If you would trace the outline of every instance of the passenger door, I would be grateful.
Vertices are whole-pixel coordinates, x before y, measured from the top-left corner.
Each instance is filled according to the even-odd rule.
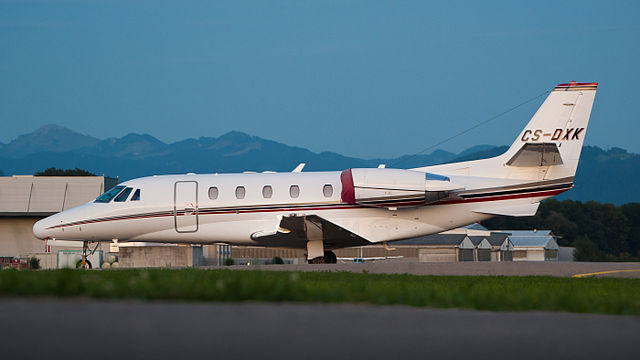
[[[196,232],[198,229],[198,183],[195,181],[180,181],[175,183],[174,190],[174,212],[175,228],[178,233]]]

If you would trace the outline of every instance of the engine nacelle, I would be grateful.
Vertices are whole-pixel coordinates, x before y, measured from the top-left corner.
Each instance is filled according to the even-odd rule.
[[[452,184],[448,177],[439,175],[410,170],[378,168],[358,168],[344,170],[341,174],[342,191],[341,195],[342,201],[351,204],[359,204],[371,206],[392,207],[419,206],[440,200],[449,196],[449,191],[462,188],[456,184]]]

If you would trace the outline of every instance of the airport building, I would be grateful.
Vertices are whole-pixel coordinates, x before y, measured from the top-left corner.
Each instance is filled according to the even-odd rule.
[[[35,222],[45,217],[82,204],[92,200],[117,183],[117,179],[101,176],[51,176],[16,175],[0,177],[0,263],[5,265],[15,258],[23,258],[23,264],[26,257],[33,256],[40,258],[42,267],[57,267],[58,250],[65,250],[70,255],[78,251],[78,243],[68,242],[54,242],[46,243],[33,235],[32,229]],[[99,250],[108,250],[108,244],[101,246]]]
[[[508,234],[514,246],[513,253],[513,261],[555,261],[559,260],[559,252],[560,248],[554,236],[550,230],[504,230],[503,232]]]

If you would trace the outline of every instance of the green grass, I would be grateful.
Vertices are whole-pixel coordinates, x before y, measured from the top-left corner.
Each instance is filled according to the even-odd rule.
[[[265,271],[202,270],[186,269],[182,270],[150,269],[145,270],[91,271],[67,270],[39,271],[0,271],[0,296],[86,297],[90,298],[205,301],[236,301],[340,303],[399,304],[421,307],[464,308],[497,311],[537,310],[615,314],[640,314],[640,279],[608,278],[584,278],[473,276],[426,276],[328,272],[287,272]]]

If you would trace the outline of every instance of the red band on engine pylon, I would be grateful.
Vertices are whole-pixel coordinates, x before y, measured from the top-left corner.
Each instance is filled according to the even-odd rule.
[[[355,204],[355,192],[353,178],[351,169],[347,169],[342,172],[340,177],[342,185],[341,198],[342,201],[349,204]]]

